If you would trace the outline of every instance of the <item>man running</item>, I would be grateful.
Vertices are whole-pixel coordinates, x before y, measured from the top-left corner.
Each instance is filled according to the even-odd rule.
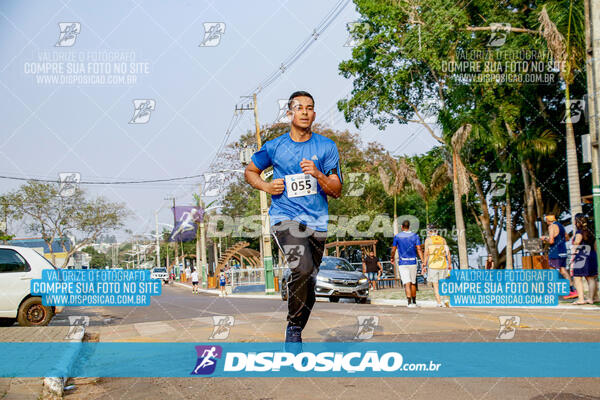
[[[252,157],[252,162],[246,167],[245,174],[246,181],[255,188],[266,192],[272,195],[269,213],[275,241],[284,255],[287,266],[291,269],[291,277],[287,283],[288,293],[288,310],[286,336],[286,342],[302,343],[301,333],[307,322],[315,301],[315,291],[316,277],[322,259],[327,232],[328,216],[328,203],[327,196],[337,198],[341,195],[342,185],[342,177],[337,146],[332,140],[311,131],[312,124],[315,119],[314,98],[308,93],[303,91],[293,92],[289,99],[287,115],[291,118],[291,127],[289,132],[267,142]],[[269,182],[263,180],[259,174],[269,166],[273,166],[273,180]]]
[[[565,229],[561,223],[557,221],[555,215],[545,215],[544,219],[548,226],[548,236],[542,236],[542,240],[550,245],[548,254],[549,262],[549,267],[558,270],[562,277],[568,281],[570,286],[570,293],[564,298],[574,298],[578,296],[577,292],[573,285],[570,275],[566,268],[567,256],[567,250],[566,245],[567,237]]]
[[[427,280],[433,284],[434,292],[436,299],[437,307],[443,307],[441,297],[439,293],[439,280],[444,279],[448,276],[448,272],[451,268],[451,258],[449,248],[444,238],[439,235],[436,227],[432,225],[428,225],[428,236],[424,244],[425,250],[425,261],[422,273],[428,272],[428,278]],[[444,302],[446,307],[449,307],[449,303],[447,300]]]
[[[192,288],[192,293],[195,294],[199,294],[199,275],[197,270],[195,268],[191,274]]]
[[[410,232],[410,221],[403,221],[401,231],[394,237],[391,255],[391,262],[393,266],[397,249],[399,254],[398,266],[402,282],[404,286],[408,304],[408,307],[416,307],[416,288],[417,266],[417,253],[423,264],[424,263],[423,254],[420,246],[421,244],[419,236],[416,233]]]

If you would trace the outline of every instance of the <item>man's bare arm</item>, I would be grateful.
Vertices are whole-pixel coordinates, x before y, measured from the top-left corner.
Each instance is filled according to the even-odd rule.
[[[556,236],[557,237],[559,233],[559,230],[557,226],[553,224],[552,226],[551,224],[548,230],[549,235],[548,236],[546,242],[550,244],[554,244],[554,240]]]
[[[283,193],[284,189],[284,184],[283,179],[274,179],[270,182],[264,181],[260,176],[262,171],[252,162],[245,168],[245,178],[246,182],[256,189],[261,190],[268,193],[272,195],[277,195]]]
[[[328,176],[322,173],[316,166],[313,161],[309,160],[303,159],[300,164],[302,169],[305,174],[309,174],[316,178],[322,190],[328,195],[335,198],[339,198],[341,196],[342,188],[342,184],[337,174],[333,174]]]
[[[421,246],[417,245],[416,247],[419,258],[420,257],[422,264],[424,264],[424,257],[423,252],[421,248]]]

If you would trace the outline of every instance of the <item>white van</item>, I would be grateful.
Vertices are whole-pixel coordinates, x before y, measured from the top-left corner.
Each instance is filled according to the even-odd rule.
[[[48,324],[56,313],[61,312],[64,307],[44,306],[41,297],[30,295],[30,283],[32,279],[42,279],[42,269],[57,269],[47,259],[32,249],[24,247],[0,245],[0,326],[11,326],[16,321],[22,326],[43,326]]]

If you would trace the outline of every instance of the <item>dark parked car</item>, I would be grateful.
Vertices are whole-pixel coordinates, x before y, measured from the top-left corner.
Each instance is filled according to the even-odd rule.
[[[338,302],[340,298],[353,298],[358,303],[366,303],[369,295],[369,287],[367,277],[361,272],[356,270],[349,262],[342,258],[324,256],[317,277],[315,292],[317,297],[328,297],[331,302]],[[282,276],[281,289],[282,300],[286,301],[288,294],[287,283],[290,279],[291,273],[290,269],[286,268]]]

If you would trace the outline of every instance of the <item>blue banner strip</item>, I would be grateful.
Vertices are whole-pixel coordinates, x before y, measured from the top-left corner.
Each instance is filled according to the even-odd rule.
[[[76,377],[333,377],[600,377],[597,361],[600,357],[600,343],[515,343],[471,343],[453,342],[439,343],[417,342],[406,343],[368,342],[304,343],[300,354],[287,353],[283,343],[34,343],[0,343],[0,377],[69,376]]]

